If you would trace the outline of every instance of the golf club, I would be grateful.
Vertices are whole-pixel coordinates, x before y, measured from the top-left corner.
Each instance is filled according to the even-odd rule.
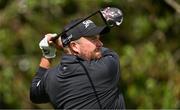
[[[64,34],[68,31],[70,30],[82,22],[86,20],[94,15],[98,13],[102,16],[101,17],[105,23],[109,28],[111,28],[115,26],[120,26],[121,22],[122,24],[123,19],[123,15],[121,10],[117,8],[113,7],[107,7],[102,9],[101,9],[94,12],[85,18],[81,20],[72,26],[68,29],[60,33],[55,37],[54,37],[50,40],[54,41]]]

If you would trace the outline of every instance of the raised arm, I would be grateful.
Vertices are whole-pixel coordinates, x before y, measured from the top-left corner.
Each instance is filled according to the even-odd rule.
[[[57,35],[55,34],[47,34],[41,41],[39,44],[40,49],[42,50],[43,56],[40,61],[39,66],[39,68],[38,68],[34,77],[31,84],[30,91],[30,100],[35,103],[44,103],[49,102],[49,98],[48,95],[45,90],[46,78],[48,74],[47,72],[51,65],[52,60],[56,55],[56,48],[59,47],[60,47],[58,41],[53,42],[49,40],[53,37]]]

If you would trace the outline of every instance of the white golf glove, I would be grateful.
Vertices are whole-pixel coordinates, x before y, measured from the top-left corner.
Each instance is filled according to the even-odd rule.
[[[57,57],[56,56],[56,49],[54,45],[49,45],[48,41],[48,37],[51,36],[49,37],[54,37],[58,35],[56,34],[48,34],[48,35],[44,35],[46,36],[40,41],[39,46],[42,51],[44,57],[49,59]]]

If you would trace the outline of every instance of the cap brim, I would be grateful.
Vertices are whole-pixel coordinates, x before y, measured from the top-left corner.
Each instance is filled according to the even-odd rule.
[[[89,36],[100,35],[108,33],[110,30],[110,28],[106,26],[102,26],[104,27],[95,27],[93,28],[89,31],[82,35],[86,36]]]

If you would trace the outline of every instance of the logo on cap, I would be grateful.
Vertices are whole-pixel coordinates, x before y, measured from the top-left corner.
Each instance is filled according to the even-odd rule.
[[[90,23],[94,23],[90,20],[87,20],[82,22],[85,26],[86,29],[90,24]]]
[[[71,40],[73,36],[71,35],[73,34],[70,35],[66,38],[62,40],[63,44],[63,45],[67,45]]]

